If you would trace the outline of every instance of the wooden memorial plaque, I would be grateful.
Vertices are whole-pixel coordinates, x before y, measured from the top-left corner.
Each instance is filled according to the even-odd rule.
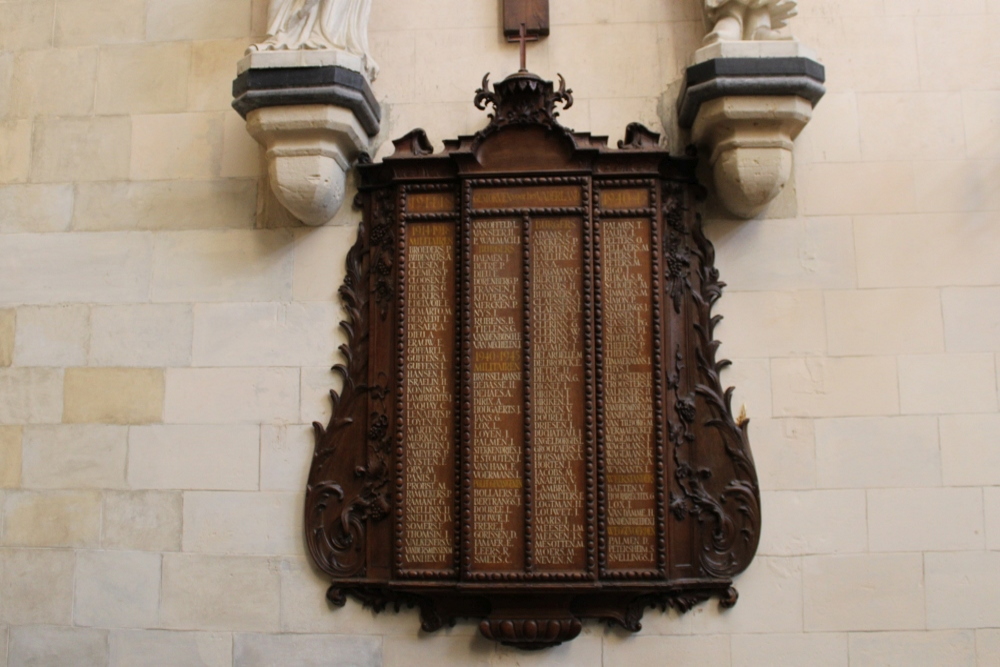
[[[555,103],[572,104],[571,92],[521,71],[475,97],[477,107],[496,106],[490,124],[476,135],[448,142],[436,155],[419,129],[396,142],[396,153],[381,163],[360,165],[362,222],[341,293],[348,312],[341,393],[333,393],[334,413],[329,426],[316,425],[317,444],[306,497],[306,538],[315,563],[333,579],[327,598],[342,605],[347,593],[380,610],[390,604],[420,606],[424,630],[432,631],[461,617],[479,618],[484,636],[524,648],[548,647],[577,636],[583,619],[598,618],[637,631],[646,606],[686,609],[714,595],[729,607],[737,601],[731,578],[750,565],[760,532],[759,492],[744,421],[737,421],[717,375],[727,362],[716,360],[712,306],[722,293],[712,250],[693,207],[700,195],[693,157],[672,158],[647,129],[632,124],[616,151],[603,138],[572,132],[556,122]]]

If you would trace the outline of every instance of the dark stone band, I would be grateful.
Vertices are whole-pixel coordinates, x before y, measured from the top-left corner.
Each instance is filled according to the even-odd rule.
[[[366,78],[358,72],[335,66],[321,67],[269,68],[248,69],[233,81],[233,108],[245,118],[249,112],[264,107],[319,104],[341,106],[352,110],[369,136],[375,136],[380,130],[381,110]]]
[[[806,58],[718,58],[688,68],[685,89],[678,103],[678,119],[681,127],[687,129],[692,127],[701,105],[709,101],[726,96],[796,96],[806,100],[815,106],[827,91],[824,86],[825,70],[821,64]]]

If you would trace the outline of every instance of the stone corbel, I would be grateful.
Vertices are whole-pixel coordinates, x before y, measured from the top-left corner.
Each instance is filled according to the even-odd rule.
[[[811,118],[813,108],[824,94],[825,71],[813,52],[780,32],[787,18],[794,15],[794,1],[774,0],[763,8],[748,9],[746,0],[706,0],[706,19],[713,28],[706,38],[706,45],[696,52],[686,73],[685,86],[678,105],[680,127],[690,130],[692,141],[708,159],[717,196],[727,211],[741,218],[751,218],[761,214],[782,191],[790,178],[793,166],[793,142]]]
[[[239,64],[239,75],[234,84],[234,108],[246,119],[248,132],[264,147],[270,186],[279,202],[298,219],[310,226],[324,225],[334,217],[345,199],[347,173],[361,154],[369,151],[369,140],[379,132],[380,110],[361,66],[361,58],[336,51],[252,52]]]

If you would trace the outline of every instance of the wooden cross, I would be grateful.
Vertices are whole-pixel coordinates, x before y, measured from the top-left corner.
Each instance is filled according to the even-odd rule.
[[[513,39],[508,38],[509,43],[516,41],[520,43],[520,72],[527,72],[526,63],[526,46],[528,42],[540,41],[538,36],[528,36],[525,22],[520,24],[520,25],[519,37]]]

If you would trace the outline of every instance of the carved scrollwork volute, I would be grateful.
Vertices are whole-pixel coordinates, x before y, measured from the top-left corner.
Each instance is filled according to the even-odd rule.
[[[359,229],[358,240],[347,256],[347,275],[339,293],[348,318],[340,324],[348,341],[339,348],[345,361],[332,369],[344,381],[340,392],[330,391],[333,413],[328,426],[314,422],[315,447],[307,491],[305,520],[307,544],[315,562],[324,571],[334,577],[362,576],[365,572],[367,522],[384,519],[389,513],[388,478],[388,419],[385,414],[386,386],[367,386],[369,347],[369,280],[373,269],[372,262],[381,260],[381,245],[374,254],[366,242],[367,233],[363,221]]]
[[[691,316],[696,336],[692,359],[678,346],[674,353],[673,369],[668,375],[668,388],[673,392],[674,408],[668,436],[674,446],[674,477],[669,508],[675,519],[682,521],[689,517],[701,526],[702,544],[698,559],[705,574],[716,577],[732,577],[746,569],[756,552],[760,536],[760,492],[747,436],[748,420],[737,422],[732,409],[732,388],[723,390],[719,373],[731,363],[726,359],[716,360],[720,344],[713,335],[722,317],[711,313],[725,286],[714,264],[715,250],[704,234],[700,216],[693,216],[694,223],[685,223],[680,197],[666,196],[665,201],[666,288],[677,313]],[[699,466],[700,453],[709,447],[719,447],[724,451],[730,466],[721,470]]]

